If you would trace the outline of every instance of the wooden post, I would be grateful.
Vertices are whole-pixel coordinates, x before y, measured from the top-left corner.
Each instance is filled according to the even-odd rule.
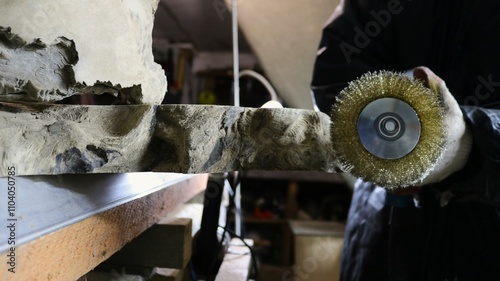
[[[192,247],[192,241],[191,230],[192,228],[191,219],[181,218],[173,219],[167,218],[160,221],[145,231],[108,259],[105,263],[113,265],[155,267],[183,269],[188,263],[191,257]]]

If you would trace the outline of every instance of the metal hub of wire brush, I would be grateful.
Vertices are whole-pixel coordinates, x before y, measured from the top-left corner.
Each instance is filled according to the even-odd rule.
[[[368,104],[362,111],[358,119],[357,129],[362,145],[372,154],[383,159],[397,159],[406,155],[412,151],[418,143],[421,132],[421,125],[417,114],[414,109],[405,102],[394,98],[380,98]]]

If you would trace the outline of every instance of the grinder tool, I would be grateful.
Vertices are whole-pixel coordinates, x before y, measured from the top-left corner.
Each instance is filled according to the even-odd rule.
[[[470,149],[470,135],[467,130],[459,106],[447,89],[443,81],[429,78],[429,87],[424,86],[422,82],[400,73],[383,71],[366,74],[352,82],[339,94],[331,111],[331,135],[334,154],[340,169],[389,189],[418,185],[441,180],[464,165]]]

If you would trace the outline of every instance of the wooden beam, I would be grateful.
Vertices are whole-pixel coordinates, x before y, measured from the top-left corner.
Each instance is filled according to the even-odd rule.
[[[151,194],[132,201],[59,230],[16,248],[16,254],[18,258],[18,265],[14,274],[7,271],[8,264],[3,263],[0,279],[13,281],[20,280],[43,280],[60,281],[76,280],[112,255],[135,237],[165,216],[168,212],[191,198],[206,187],[208,175],[196,175],[189,179],[170,186]],[[0,255],[6,257],[5,252]]]
[[[345,225],[337,222],[313,221],[290,221],[290,226],[294,235],[294,255],[295,259],[293,268],[286,272],[283,276],[287,278],[296,277],[303,280],[328,280],[337,281],[340,277],[340,260],[343,242],[343,237],[345,230]]]
[[[181,218],[174,219],[166,218],[153,225],[137,237],[108,259],[105,263],[115,265],[125,266],[129,265],[134,266],[155,267],[181,269],[187,265],[191,257],[192,247],[192,237],[191,235],[192,223],[191,219]]]

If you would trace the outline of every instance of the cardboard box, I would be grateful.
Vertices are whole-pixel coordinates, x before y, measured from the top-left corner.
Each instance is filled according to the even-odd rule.
[[[294,238],[294,250],[295,256],[294,261],[294,265],[286,278],[295,277],[290,280],[326,281],[335,281],[339,280],[340,268],[340,260],[342,249],[345,225],[339,223],[318,221],[290,221],[290,225]]]

